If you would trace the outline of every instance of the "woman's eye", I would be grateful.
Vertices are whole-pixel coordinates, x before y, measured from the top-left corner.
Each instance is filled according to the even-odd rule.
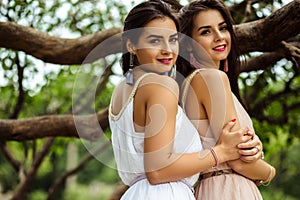
[[[170,38],[169,42],[177,42],[178,40],[178,38],[176,37],[172,38]]]
[[[203,31],[199,34],[204,35],[209,34],[211,32],[209,30],[205,30]]]
[[[159,39],[153,39],[149,41],[151,44],[156,44],[160,42]]]
[[[228,30],[228,27],[226,26],[222,27],[221,26],[220,30]]]

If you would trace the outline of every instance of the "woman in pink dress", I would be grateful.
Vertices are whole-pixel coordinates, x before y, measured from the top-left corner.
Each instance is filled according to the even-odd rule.
[[[254,132],[251,119],[243,107],[239,100],[238,86],[236,84],[238,65],[238,54],[236,48],[236,42],[232,24],[232,20],[228,10],[222,2],[218,0],[198,0],[191,3],[180,11],[181,32],[186,36],[181,40],[180,55],[177,64],[178,71],[186,77],[182,87],[182,106],[189,118],[195,125],[201,137],[202,144],[204,149],[212,149],[219,141],[219,134],[226,121],[233,118],[237,118],[237,122],[232,130],[236,130],[242,127],[247,127],[250,131]],[[213,200],[217,199],[234,200],[239,200],[243,199],[252,200],[263,199],[257,185],[264,184],[272,180],[275,175],[275,168],[262,159],[255,160],[247,159],[246,155],[239,159],[220,164],[208,170],[201,172],[198,185],[195,190],[196,196],[199,200]],[[249,149],[241,150],[250,154],[261,150],[257,147]]]

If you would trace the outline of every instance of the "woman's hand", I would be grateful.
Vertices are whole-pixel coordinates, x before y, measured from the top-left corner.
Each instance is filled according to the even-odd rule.
[[[230,123],[225,124],[225,125],[222,130],[222,134],[220,136],[218,143],[223,150],[223,153],[225,153],[225,157],[229,157],[231,158],[226,161],[238,159],[241,157],[241,154],[239,153],[240,149],[237,145],[243,144],[247,144],[253,137],[253,135],[249,134],[248,135],[249,130],[247,127],[234,131],[231,130],[235,124],[234,120],[229,122]]]
[[[240,155],[241,155],[240,159],[245,162],[249,162],[248,163],[256,161],[259,159],[263,158],[263,151],[262,153],[263,148],[262,143],[259,138],[254,132],[250,131],[248,131],[247,135],[249,135],[253,137],[248,141],[244,143],[239,144],[238,146]]]

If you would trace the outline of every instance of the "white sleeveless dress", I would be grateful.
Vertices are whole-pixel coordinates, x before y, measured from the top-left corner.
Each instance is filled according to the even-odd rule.
[[[130,186],[121,199],[124,200],[194,200],[193,187],[199,176],[199,174],[189,177],[179,181],[153,185],[149,183],[145,176],[143,155],[144,149],[144,133],[135,132],[133,121],[133,99],[139,83],[147,74],[141,77],[136,83],[126,105],[125,104],[118,115],[114,115],[111,111],[111,104],[109,111],[109,121],[112,134],[112,142],[115,159],[117,166],[119,175],[123,183]],[[176,116],[176,124],[175,137],[173,151],[175,153],[189,153],[201,151],[202,147],[198,133],[196,129],[183,112],[182,108],[178,105],[178,112]]]
[[[195,188],[196,198],[198,200],[214,200],[218,199],[227,200],[262,200],[261,194],[258,188],[253,181],[243,176],[236,173],[230,173],[228,174],[224,174],[213,176],[200,180],[198,184]],[[241,127],[249,127],[250,131],[254,131],[252,121],[250,117],[236,97],[232,92],[234,104]],[[200,131],[211,131],[212,129],[208,120],[204,119],[202,120],[192,120],[198,126]],[[202,144],[204,149],[210,149],[215,146],[217,142],[215,138],[205,137],[201,137]],[[201,174],[204,174],[215,171],[232,169],[225,163],[223,163],[214,168],[201,172]],[[197,69],[191,74],[186,78],[186,85],[188,85],[196,74],[205,69]],[[186,97],[184,94],[186,94],[187,86],[183,90],[183,96],[182,102],[184,102]],[[207,132],[204,134],[202,133],[201,135],[213,135]],[[219,131],[221,134],[222,129],[219,127]]]

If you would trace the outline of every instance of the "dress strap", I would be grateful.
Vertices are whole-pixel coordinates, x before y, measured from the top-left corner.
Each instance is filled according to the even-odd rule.
[[[123,106],[119,113],[116,115],[115,115],[111,112],[112,108],[112,104],[110,101],[109,110],[109,116],[111,119],[115,121],[119,119],[123,112],[126,107],[133,98],[136,92],[141,81],[147,76],[151,74],[154,74],[152,73],[146,73],[144,74],[138,78],[136,82],[133,87],[133,89],[130,94],[126,102]],[[112,102],[112,97],[111,100]]]
[[[185,103],[187,95],[188,89],[190,88],[190,84],[195,75],[201,71],[201,70],[205,70],[203,69],[198,69],[194,70],[190,75],[188,75],[184,81],[183,86],[182,84],[182,89],[181,104],[184,111],[185,105]]]

